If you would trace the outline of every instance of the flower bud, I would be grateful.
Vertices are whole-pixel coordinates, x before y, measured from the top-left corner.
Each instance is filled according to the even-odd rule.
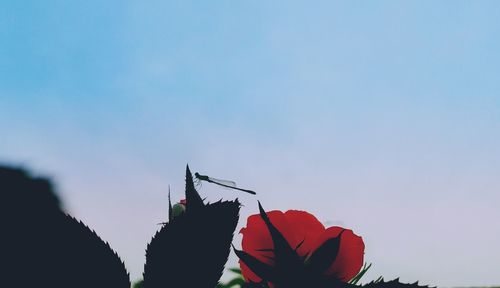
[[[172,215],[174,218],[181,215],[185,212],[186,209],[185,200],[181,200],[180,203],[177,203],[173,205],[172,210]]]

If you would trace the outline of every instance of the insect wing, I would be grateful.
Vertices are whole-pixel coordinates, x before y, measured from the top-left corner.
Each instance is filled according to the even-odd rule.
[[[220,184],[233,187],[237,188],[237,186],[235,182],[233,181],[225,180],[209,177],[209,180]]]

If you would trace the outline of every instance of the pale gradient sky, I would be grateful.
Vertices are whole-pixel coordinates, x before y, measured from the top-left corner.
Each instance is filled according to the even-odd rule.
[[[500,2],[496,1],[163,1],[27,1],[5,0],[0,2],[0,162],[24,165],[38,173],[54,177],[69,210],[89,225],[115,248],[125,261],[133,279],[141,277],[145,246],[166,215],[167,186],[171,185],[175,200],[182,196],[185,164],[189,162],[193,170],[232,180],[259,193],[257,198],[204,185],[201,193],[211,199],[239,197],[243,203],[241,227],[247,215],[257,212],[256,200],[260,199],[266,209],[301,209],[313,212],[322,222],[343,224],[365,238],[366,261],[374,264],[365,279],[401,277],[404,282],[417,281],[441,286],[500,285],[500,80]]]

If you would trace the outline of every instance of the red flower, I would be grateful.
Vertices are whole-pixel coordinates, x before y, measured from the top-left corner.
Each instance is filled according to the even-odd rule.
[[[283,235],[292,248],[297,248],[297,254],[305,257],[309,255],[317,249],[328,240],[336,237],[343,231],[340,240],[340,246],[337,256],[333,262],[325,272],[325,275],[334,275],[340,280],[346,282],[353,278],[360,270],[363,264],[364,248],[364,244],[362,238],[356,235],[350,230],[335,226],[326,228],[311,214],[305,211],[289,210],[284,213],[280,211],[275,210],[266,213],[272,223]],[[247,226],[241,229],[240,233],[243,235],[242,244],[243,251],[253,256],[262,262],[273,266],[273,251],[262,251],[273,248],[273,242],[267,226],[260,215],[256,214],[249,217],[247,221]],[[240,260],[240,265],[245,281],[260,282],[262,279],[254,273]]]

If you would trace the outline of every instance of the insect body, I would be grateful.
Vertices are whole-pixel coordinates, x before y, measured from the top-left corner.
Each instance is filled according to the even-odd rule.
[[[205,181],[211,183],[224,187],[241,191],[254,195],[256,195],[256,192],[252,191],[253,190],[244,189],[236,187],[236,183],[232,181],[222,180],[210,177],[205,175],[201,175],[197,172],[195,172],[194,176],[196,177],[195,178],[201,181]]]

